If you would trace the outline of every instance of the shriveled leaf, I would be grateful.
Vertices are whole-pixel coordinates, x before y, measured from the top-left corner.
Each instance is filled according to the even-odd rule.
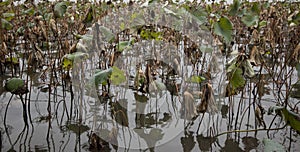
[[[256,26],[257,25],[259,20],[259,16],[251,14],[246,14],[248,15],[244,15],[242,18],[242,22],[245,24],[247,25],[245,26],[251,27],[252,26]]]
[[[25,84],[24,80],[23,80],[19,78],[13,78],[9,79],[5,84],[5,88],[7,92],[8,91],[12,93],[13,93],[18,90],[24,87],[25,85]]]
[[[226,17],[221,17],[218,21],[213,24],[214,29],[214,33],[218,35],[223,37],[226,42],[229,43],[231,41],[232,37],[231,34],[232,36],[232,31],[233,27],[231,21]]]
[[[186,91],[184,92],[183,105],[182,105],[180,110],[181,116],[181,117],[185,119],[190,120],[196,116],[197,114],[196,106],[195,104],[195,100],[193,96],[190,92]]]
[[[104,36],[104,40],[108,42],[110,42],[114,40],[114,35],[112,31],[108,28],[103,26],[100,26],[99,29],[100,31],[102,36]]]
[[[114,66],[112,68],[112,73],[110,78],[112,83],[112,84],[117,85],[118,85],[126,81],[126,77],[125,76],[124,71],[120,70],[118,67]]]
[[[66,2],[61,2],[57,3],[54,7],[54,13],[55,17],[60,18],[62,18],[66,12],[68,3]]]
[[[264,151],[267,152],[276,152],[274,151],[279,152],[286,152],[286,151],[283,145],[280,144],[270,139],[264,138],[263,141],[264,147]]]

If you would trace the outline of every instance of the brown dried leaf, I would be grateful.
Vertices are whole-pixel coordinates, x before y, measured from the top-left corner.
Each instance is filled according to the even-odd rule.
[[[183,104],[180,111],[181,111],[181,114],[185,119],[190,120],[196,116],[197,114],[195,103],[195,100],[193,96],[190,92],[186,91],[184,93],[184,97]]]
[[[197,107],[197,111],[202,113],[207,112],[213,114],[217,113],[218,109],[215,103],[214,94],[213,89],[211,84],[207,83],[204,87],[202,91],[203,93],[203,97],[201,102]]]

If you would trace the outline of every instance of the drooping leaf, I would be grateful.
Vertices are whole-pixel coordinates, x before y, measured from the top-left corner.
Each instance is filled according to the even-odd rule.
[[[205,53],[209,53],[213,52],[213,50],[212,46],[208,45],[201,45],[200,48],[201,52]]]
[[[66,3],[68,2],[61,2],[57,3],[54,7],[54,13],[55,17],[60,18],[62,18],[66,12],[68,4]]]
[[[92,78],[89,81],[89,85],[94,86],[95,84],[96,88],[99,84],[106,84],[106,82],[110,77],[112,73],[113,69],[112,68],[108,68],[110,69],[96,71]]]
[[[229,77],[229,85],[233,91],[237,90],[245,85],[245,82],[244,78],[242,74],[243,73],[242,69],[237,67],[234,65],[233,64],[233,69]]]
[[[10,22],[5,19],[1,19],[2,27],[3,29],[10,30],[14,27],[13,26]]]
[[[163,9],[165,13],[175,17],[179,19],[181,19],[181,16],[173,11],[165,7],[164,9],[163,7]]]
[[[248,15],[244,15],[242,18],[242,22],[245,24],[247,25],[245,26],[251,27],[252,26],[256,26],[257,25],[259,20],[259,16],[251,14],[246,14]]]
[[[294,112],[285,108],[286,107],[277,106],[273,106],[269,108],[268,113],[269,114],[273,113],[274,112],[281,112],[281,113],[285,120],[288,125],[289,125],[295,130],[299,133],[300,133],[300,114]]]
[[[144,16],[141,14],[133,13],[131,17],[130,27],[136,27],[145,25],[146,21],[145,23]]]
[[[255,15],[259,15],[260,13],[260,3],[256,2],[251,3],[253,4],[251,8],[251,14]]]
[[[126,77],[125,76],[124,71],[120,70],[118,67],[114,66],[112,68],[112,73],[110,78],[112,83],[112,84],[117,85],[118,85],[126,81]]]
[[[19,64],[19,59],[16,57],[7,57],[6,59],[5,57],[5,62],[8,63],[16,65]]]
[[[33,7],[31,8],[30,8],[26,10],[23,11],[22,14],[27,15],[32,15],[36,12],[35,11]]]
[[[25,85],[25,84],[24,80],[23,80],[19,78],[13,78],[9,79],[5,84],[5,88],[7,92],[8,91],[12,93],[14,93],[18,90],[23,88]]]
[[[86,59],[88,58],[88,54],[87,53],[79,52],[74,52],[76,53],[68,54],[64,55],[63,57],[62,66],[64,69],[68,69],[72,68],[74,60],[77,59]]]
[[[240,5],[240,1],[238,0],[234,0],[233,4],[231,4],[229,14],[233,16],[236,15],[239,9]]]
[[[282,112],[287,123],[295,130],[300,133],[300,114],[298,114],[289,110],[288,111],[285,107],[283,110],[282,108]]]
[[[121,52],[125,50],[130,49],[132,44],[134,43],[134,39],[133,39],[129,41],[121,41],[116,45],[117,51]]]
[[[188,80],[188,82],[195,83],[200,83],[204,81],[205,79],[205,77],[195,75],[191,76]]]
[[[106,27],[102,26],[100,26],[99,29],[102,34],[103,37],[104,35],[104,40],[108,42],[110,42],[114,40],[114,35],[111,31],[111,30]]]
[[[79,52],[75,52],[71,54],[68,54],[64,55],[64,58],[66,58],[72,61],[74,61],[76,59],[85,59],[89,56],[88,55],[87,53]]]
[[[90,25],[92,22],[94,17],[93,16],[93,10],[91,6],[90,9],[89,7],[85,15],[83,22],[84,23],[87,25]]]
[[[202,24],[206,22],[207,20],[207,16],[206,18],[207,14],[206,11],[201,7],[196,7],[198,8],[194,7],[188,7],[186,8],[188,12],[192,15],[195,20],[196,18],[196,20],[198,24]]]
[[[300,80],[300,63],[297,63],[296,65],[296,69],[298,77],[298,80]]]
[[[149,86],[149,91],[152,92],[160,92],[164,90],[166,90],[166,86],[163,84],[165,83],[163,83],[158,80],[155,80],[151,82]]]
[[[251,64],[249,59],[245,59],[247,60],[244,60],[241,66],[243,67],[244,71],[244,75],[250,78],[254,76],[255,76],[254,70]]]
[[[292,22],[296,24],[297,26],[300,22],[300,12],[299,12],[294,16],[292,18]]]
[[[267,152],[276,152],[274,151],[279,152],[286,152],[286,151],[283,145],[280,144],[270,139],[264,138],[263,141],[264,147],[264,151]]]
[[[267,25],[267,21],[263,20],[259,22],[259,28],[262,28],[266,26]]]
[[[15,16],[15,13],[3,13],[2,15],[7,21],[11,21]]]
[[[223,37],[226,42],[229,43],[231,41],[232,37],[231,34],[232,36],[232,31],[233,27],[231,21],[226,17],[221,17],[218,21],[213,24],[214,29],[214,33],[218,35]]]

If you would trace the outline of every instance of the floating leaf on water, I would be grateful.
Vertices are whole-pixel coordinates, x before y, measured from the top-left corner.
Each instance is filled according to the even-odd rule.
[[[57,3],[54,7],[54,13],[55,17],[59,18],[63,17],[66,12],[68,3],[66,2],[61,2]]]
[[[274,151],[279,152],[286,152],[285,147],[282,145],[270,139],[264,138],[262,142],[263,142],[264,146],[264,151],[267,152],[276,152]]]
[[[25,81],[19,78],[12,78],[8,80],[5,84],[5,89],[10,92],[16,94],[20,93],[18,91],[23,89],[25,86]]]
[[[221,17],[218,21],[213,24],[214,29],[214,33],[218,35],[223,37],[227,44],[228,43],[231,41],[232,37],[231,34],[232,36],[232,31],[233,27],[231,21],[226,17]]]
[[[114,35],[112,31],[108,28],[103,26],[100,26],[99,29],[102,35],[103,37],[104,35],[104,40],[108,42],[109,42],[113,41],[115,36]]]
[[[117,85],[121,84],[122,83],[126,82],[126,78],[124,72],[125,71],[120,70],[118,67],[114,66],[112,68],[112,73],[110,77],[110,79],[112,83],[112,84]]]
[[[65,127],[67,127],[67,129],[73,132],[78,135],[80,135],[85,132],[91,129],[86,125],[80,124],[69,124]]]

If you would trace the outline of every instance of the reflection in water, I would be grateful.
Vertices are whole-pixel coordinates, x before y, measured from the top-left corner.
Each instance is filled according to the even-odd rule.
[[[224,145],[226,145],[220,149],[222,150],[220,151],[227,152],[231,151],[238,152],[243,152],[243,150],[239,147],[239,143],[233,139],[229,138],[227,138]]]
[[[215,137],[211,137],[207,136],[209,137],[204,137],[203,135],[199,135],[196,137],[199,147],[199,149],[202,151],[208,151],[212,150],[212,145],[215,141],[216,143],[217,138]]]
[[[184,152],[188,152],[192,151],[192,150],[194,147],[196,143],[194,139],[193,132],[185,132],[184,135],[185,136],[180,138],[183,149]]]
[[[247,151],[255,150],[258,146],[259,144],[259,140],[257,138],[246,136],[248,137],[244,137],[243,136],[242,141],[245,147],[244,150]]]

